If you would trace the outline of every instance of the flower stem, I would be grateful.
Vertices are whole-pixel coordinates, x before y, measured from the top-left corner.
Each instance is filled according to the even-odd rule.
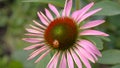
[[[75,2],[76,10],[80,9],[80,0],[75,0]]]

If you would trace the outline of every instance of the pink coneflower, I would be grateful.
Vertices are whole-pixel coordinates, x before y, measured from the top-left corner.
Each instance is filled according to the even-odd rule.
[[[67,66],[70,68],[74,68],[74,64],[75,64],[79,67],[77,68],[82,68],[82,64],[83,64],[87,67],[85,68],[91,68],[90,61],[94,63],[99,59],[97,58],[102,56],[100,52],[92,42],[81,37],[90,35],[101,36],[107,36],[109,35],[105,33],[100,31],[91,29],[91,28],[99,25],[105,22],[104,20],[96,20],[90,21],[85,24],[82,25],[81,22],[82,22],[87,18],[99,11],[102,9],[100,8],[96,9],[88,12],[88,11],[94,4],[93,2],[91,3],[79,10],[77,10],[70,14],[72,6],[72,0],[66,0],[64,8],[61,15],[60,13],[59,13],[56,7],[51,4],[48,5],[50,9],[55,15],[56,17],[54,18],[48,9],[45,9],[45,15],[41,12],[39,12],[37,13],[42,23],[42,24],[39,23],[34,20],[33,21],[36,25],[37,26],[29,25],[32,27],[26,29],[29,33],[24,35],[33,36],[33,38],[24,38],[23,40],[34,44],[23,49],[28,50],[34,49],[36,50],[32,53],[31,53],[29,58],[27,59],[29,60],[33,59],[33,58],[42,53],[42,55],[34,62],[36,63],[43,59],[49,53],[53,50],[55,51],[55,53],[51,59],[46,67],[49,68],[55,68],[57,67],[62,68],[66,68]],[[59,63],[61,64],[58,64]]]

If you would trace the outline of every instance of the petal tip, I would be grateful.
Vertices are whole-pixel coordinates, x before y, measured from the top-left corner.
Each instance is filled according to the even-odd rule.
[[[39,11],[37,13],[39,16]]]
[[[48,5],[49,7],[53,5],[51,4],[50,2]]]
[[[106,21],[104,20],[100,20],[101,23],[104,23]]]
[[[31,20],[34,22],[35,22],[35,20]]]
[[[28,59],[27,57],[27,60],[31,60],[30,56]]]
[[[94,5],[94,2],[89,3],[92,5]]]
[[[28,50],[28,48],[24,48],[23,50]]]
[[[33,62],[36,63],[38,63],[38,61]]]
[[[104,34],[104,36],[109,36],[109,34]]]
[[[23,41],[26,41],[26,38],[22,38]]]
[[[47,11],[47,8],[43,9],[46,11]]]
[[[102,57],[102,54],[101,53],[97,56]]]
[[[102,9],[103,8],[98,8],[98,11],[101,11]]]

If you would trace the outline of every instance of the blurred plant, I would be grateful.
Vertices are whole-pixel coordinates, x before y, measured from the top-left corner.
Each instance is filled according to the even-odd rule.
[[[100,57],[102,56],[98,49],[95,47],[96,43],[96,41],[95,41],[89,37],[89,36],[109,36],[109,35],[100,31],[90,29],[101,24],[105,22],[104,20],[95,20],[87,22],[84,21],[86,19],[91,16],[97,12],[101,10],[101,8],[98,8],[94,10],[88,12],[88,11],[94,4],[93,2],[89,4],[81,9],[75,11],[71,14],[70,14],[72,6],[72,0],[66,0],[64,8],[62,12],[62,14],[60,14],[55,6],[51,4],[48,4],[48,5],[51,10],[56,16],[55,19],[47,8],[45,11],[46,15],[45,15],[41,12],[39,12],[37,13],[42,23],[41,24],[37,22],[34,19],[33,21],[39,28],[30,24],[31,28],[26,28],[26,29],[29,33],[24,35],[35,37],[33,38],[23,38],[23,40],[32,43],[34,43],[34,45],[29,46],[24,49],[26,50],[37,49],[31,53],[28,59],[29,60],[33,59],[33,58],[42,53],[42,55],[34,62],[36,63],[40,61],[46,56],[53,51],[55,52],[53,56],[47,65],[48,66],[44,65],[48,68],[50,68],[55,66],[55,68],[59,66],[56,65],[59,63],[59,59],[60,59],[60,63],[59,67],[61,68],[65,67],[66,68],[67,65],[67,63],[69,68],[74,68],[75,65],[76,64],[78,68],[82,68],[83,67],[82,62],[87,68],[91,68],[91,66],[88,60],[89,60],[94,63],[99,59],[96,57]],[[96,37],[97,40],[100,37]],[[74,65],[73,61],[75,61],[75,63]],[[60,57],[60,56],[62,56],[61,60]],[[77,1],[76,3],[78,4]],[[101,39],[100,40],[102,43]],[[77,6],[79,5],[75,5]],[[75,7],[77,8],[79,7]],[[82,23],[84,22],[84,24]],[[88,40],[88,36],[89,38]]]
[[[46,61],[46,59],[49,60],[51,58],[49,58],[50,56],[45,57],[42,61],[46,63],[41,63],[41,62],[36,65],[37,64],[33,64],[33,61],[29,62],[25,60],[28,57],[26,56],[30,53],[22,51],[23,50],[21,49],[30,44],[21,41],[22,36],[23,37],[24,37],[23,35],[25,32],[24,27],[25,27],[29,26],[26,24],[31,23],[32,23],[31,21],[36,18],[37,20],[36,13],[39,10],[44,10],[43,8],[47,6],[48,3],[54,4],[60,11],[62,7],[63,8],[65,0],[27,0],[22,0],[24,1],[18,0],[0,0],[0,38],[2,42],[5,41],[3,42],[5,43],[0,43],[0,56],[2,53],[2,57],[0,57],[0,68],[38,68],[41,66],[43,68],[44,68],[44,64],[47,64],[48,61]],[[100,37],[103,41],[109,41],[111,42],[104,42],[104,44],[98,39],[96,40],[96,38],[92,37],[93,41],[94,40],[99,42],[96,44],[98,48],[99,49],[103,52],[103,56],[98,63],[93,65],[92,67],[95,68],[107,68],[105,67],[112,68],[120,68],[120,62],[118,62],[119,60],[120,44],[119,39],[120,41],[120,28],[119,24],[120,12],[120,0],[80,0],[80,8],[81,8],[92,1],[96,2],[95,7],[92,8],[94,9],[100,7],[104,9],[98,13],[90,18],[91,20],[100,19],[104,19],[107,21],[102,25],[94,29],[98,29],[106,32],[111,35],[110,36],[111,41],[110,40],[106,38]],[[10,49],[11,57],[6,57],[5,53],[8,51],[10,51],[7,49]],[[75,0],[72,2],[74,2],[73,7],[74,7],[72,10],[76,9],[75,8]],[[112,59],[108,62],[110,63],[104,61],[106,61],[110,60],[108,59]],[[6,59],[10,58],[10,60],[8,60]],[[113,64],[112,62],[114,61],[115,63]],[[1,65],[3,66],[5,67],[1,67]],[[107,59],[107,60],[104,59],[108,58]],[[113,59],[117,58],[116,59],[116,60]],[[113,53],[110,52],[112,51]],[[21,56],[24,55],[23,57]],[[19,66],[17,67],[14,66]],[[118,61],[116,61],[117,59]],[[111,57],[112,56],[114,57]],[[18,64],[15,64],[16,63]]]

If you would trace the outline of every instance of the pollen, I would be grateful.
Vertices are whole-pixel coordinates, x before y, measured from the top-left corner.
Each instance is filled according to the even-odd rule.
[[[59,41],[58,40],[54,40],[53,45],[53,47],[58,48],[59,46]]]

